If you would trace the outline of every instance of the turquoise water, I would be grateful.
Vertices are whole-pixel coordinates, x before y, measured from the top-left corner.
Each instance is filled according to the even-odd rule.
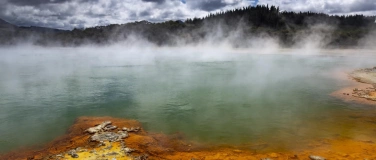
[[[273,54],[267,55],[244,52],[240,53],[233,52],[213,54],[208,54],[197,51],[185,51],[180,54],[178,49],[172,50],[164,49],[152,51],[122,51],[106,49],[88,50],[73,48],[58,48],[42,49],[1,49],[0,56],[0,153],[19,148],[43,144],[63,134],[78,116],[109,116],[139,120],[148,131],[168,134],[183,133],[189,140],[216,145],[229,144],[233,145],[266,144],[266,147],[257,149],[285,149],[296,148],[313,140],[340,136],[353,138],[366,137],[371,140],[375,137],[373,129],[376,124],[354,117],[358,116],[372,118],[375,112],[373,106],[346,103],[327,95],[332,92],[348,85],[349,82],[334,75],[343,71],[374,66],[374,56],[370,55],[355,56],[345,55],[303,55]]]

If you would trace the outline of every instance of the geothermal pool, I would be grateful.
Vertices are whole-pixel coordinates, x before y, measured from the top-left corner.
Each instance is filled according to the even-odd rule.
[[[213,145],[230,145],[247,146],[254,150],[288,150],[302,147],[317,139],[343,137],[365,140],[376,140],[375,130],[376,126],[376,109],[372,106],[344,102],[328,95],[331,93],[352,83],[341,73],[360,68],[375,66],[374,60],[376,56],[371,54],[341,54],[340,51],[328,53],[300,54],[301,51],[286,51],[282,54],[277,51],[270,54],[259,54],[253,51],[236,51],[161,49],[150,50],[128,49],[107,49],[55,48],[44,49],[40,48],[21,49],[9,48],[0,50],[0,154],[21,147],[39,146],[63,134],[78,116],[109,116],[139,120],[148,131],[168,134],[183,133],[188,140]]]

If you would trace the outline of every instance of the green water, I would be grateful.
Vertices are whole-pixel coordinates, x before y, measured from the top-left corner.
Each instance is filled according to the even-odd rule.
[[[278,54],[266,55],[250,53],[230,53],[206,54],[199,51],[186,51],[180,54],[178,49],[171,51],[167,49],[152,51],[144,50],[140,51],[94,50],[52,48],[31,50],[11,49],[0,49],[0,153],[19,148],[43,144],[65,133],[68,128],[78,116],[109,116],[139,120],[148,131],[168,134],[183,133],[189,140],[216,145],[228,144],[235,145],[267,143],[266,149],[284,149],[295,148],[305,144],[312,140],[342,136],[353,138],[366,137],[373,140],[376,123],[357,118],[358,116],[372,118],[376,111],[373,106],[346,103],[327,95],[334,91],[348,85],[349,82],[332,76],[342,71],[374,66],[374,56],[326,55],[282,55]]]

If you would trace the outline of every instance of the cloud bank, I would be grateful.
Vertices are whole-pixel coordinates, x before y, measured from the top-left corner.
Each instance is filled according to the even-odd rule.
[[[167,0],[141,0],[137,1],[133,0],[48,0],[50,1],[42,0],[0,0],[0,18],[4,19],[14,24],[28,26],[39,26],[64,29],[80,28],[105,25],[110,24],[120,24],[129,22],[145,20],[155,22],[170,20],[184,20],[193,17],[201,17],[206,15],[210,12],[217,12],[221,10],[225,10],[238,7],[246,6],[250,4],[248,0],[197,0],[193,1]]]

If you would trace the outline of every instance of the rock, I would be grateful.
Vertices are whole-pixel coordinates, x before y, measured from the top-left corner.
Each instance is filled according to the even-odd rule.
[[[117,128],[117,126],[108,125],[103,128],[104,131],[108,131],[113,130]]]
[[[69,155],[73,158],[79,158],[78,153],[77,155],[76,150],[70,150],[69,152],[68,150],[68,155]]]
[[[97,133],[92,136],[91,136],[90,140],[93,141],[99,141],[97,142],[104,141],[115,141],[117,138],[118,137],[116,133],[108,132],[105,132],[101,133]]]
[[[90,140],[93,141],[98,141],[96,142],[105,141],[109,141],[111,142],[120,141],[120,140],[128,137],[128,133],[125,131],[120,131],[117,133],[109,132],[95,133],[93,136],[92,135]]]
[[[144,154],[140,156],[134,158],[134,160],[147,160],[149,155],[148,154]]]
[[[123,127],[122,129],[123,131],[132,132],[138,132],[140,129],[140,127],[136,127],[136,128],[133,127],[129,128]]]
[[[74,158],[79,158],[78,154],[74,153],[76,154],[72,154],[71,157]]]
[[[122,149],[125,153],[130,153],[136,150],[126,147]]]
[[[82,152],[87,152],[87,149],[83,149],[80,147],[78,147],[75,149],[77,153],[78,151],[79,153]]]
[[[64,158],[64,155],[60,154],[57,154],[56,157],[60,158]]]
[[[87,132],[92,133],[90,134],[96,133],[100,131],[105,127],[108,125],[109,125],[113,122],[109,121],[104,121],[106,122],[103,122],[97,126],[93,127],[90,128],[86,130]]]
[[[99,141],[98,147],[105,146],[107,145],[103,142],[105,141]]]
[[[124,141],[120,141],[121,148],[125,148],[126,146]]]
[[[122,139],[127,138],[129,135],[127,131],[118,131],[117,133],[119,134],[119,138]]]
[[[311,155],[308,157],[312,160],[327,160],[323,157],[322,157],[314,155]]]

